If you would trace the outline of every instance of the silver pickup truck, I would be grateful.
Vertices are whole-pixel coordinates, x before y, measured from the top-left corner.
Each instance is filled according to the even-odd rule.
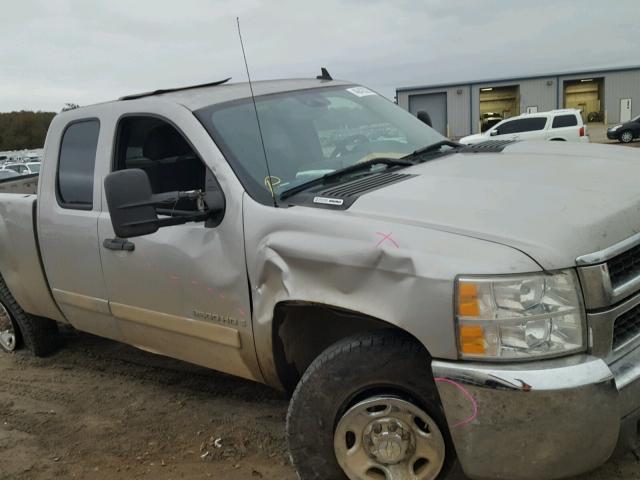
[[[112,102],[67,111],[55,117],[47,137],[37,197],[30,189],[0,194],[0,345],[9,352],[22,344],[37,355],[47,355],[57,348],[57,323],[283,389],[293,395],[286,425],[292,462],[302,480],[421,480],[448,479],[464,474],[472,478],[545,479],[566,477],[596,468],[619,450],[636,449],[640,424],[640,162],[635,152],[618,147],[579,144],[491,142],[465,147],[449,141],[388,100],[366,88],[347,82],[323,78],[257,82],[254,103],[248,84],[217,84],[128,96]]]

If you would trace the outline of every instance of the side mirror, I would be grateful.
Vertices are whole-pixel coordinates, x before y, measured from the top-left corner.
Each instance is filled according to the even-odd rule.
[[[154,233],[163,227],[179,225],[191,222],[206,222],[206,227],[213,228],[221,222],[225,211],[225,198],[221,190],[214,190],[210,184],[206,194],[199,190],[180,192],[171,192],[154,195],[152,191],[149,178],[146,172],[140,169],[129,169],[110,173],[105,179],[105,191],[112,224],[116,236],[123,239],[142,236]],[[199,208],[197,212],[180,212],[166,218],[158,218],[156,207],[161,207],[167,203],[175,205],[179,200],[189,200],[198,203]]]
[[[416,115],[418,119],[430,127],[433,127],[431,118],[427,111],[421,110],[419,111],[418,111]]]
[[[497,136],[499,133],[500,132],[496,129],[495,129],[490,132],[490,136]]]
[[[129,169],[111,173],[105,179],[105,191],[107,202],[114,231],[117,237],[122,238],[136,237],[155,233],[160,227],[155,207],[153,201],[153,195],[148,175],[141,169]]]

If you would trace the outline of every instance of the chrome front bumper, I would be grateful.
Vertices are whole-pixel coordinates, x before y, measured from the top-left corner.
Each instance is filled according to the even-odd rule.
[[[489,364],[434,361],[432,367],[456,451],[464,472],[471,478],[527,480],[552,479],[576,475],[596,468],[606,461],[619,443],[628,443],[627,448],[635,448],[640,405],[640,347],[609,365],[601,358],[585,354],[559,359],[519,364]]]

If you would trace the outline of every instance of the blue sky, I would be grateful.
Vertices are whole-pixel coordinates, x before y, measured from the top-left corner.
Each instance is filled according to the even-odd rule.
[[[4,23],[0,33],[0,112],[19,109],[60,110],[66,101],[87,104],[108,100],[132,92],[204,82],[232,76],[234,81],[246,81],[234,18],[239,15],[253,79],[315,76],[321,66],[327,66],[334,77],[365,84],[393,98],[395,87],[594,68],[640,64],[637,17],[640,11],[638,0],[594,1],[589,0],[483,1],[456,0],[438,1],[317,0],[313,2],[288,0],[182,0],[178,2],[139,0],[23,0],[3,6]]]

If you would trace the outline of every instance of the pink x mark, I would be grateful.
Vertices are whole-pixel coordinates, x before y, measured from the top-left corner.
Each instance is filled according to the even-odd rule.
[[[392,243],[395,248],[399,248],[399,246],[396,241],[392,238],[392,232],[387,234],[380,232],[375,232],[377,236],[378,235],[382,237],[378,243],[377,243],[376,247],[380,247],[383,243],[388,242]]]

